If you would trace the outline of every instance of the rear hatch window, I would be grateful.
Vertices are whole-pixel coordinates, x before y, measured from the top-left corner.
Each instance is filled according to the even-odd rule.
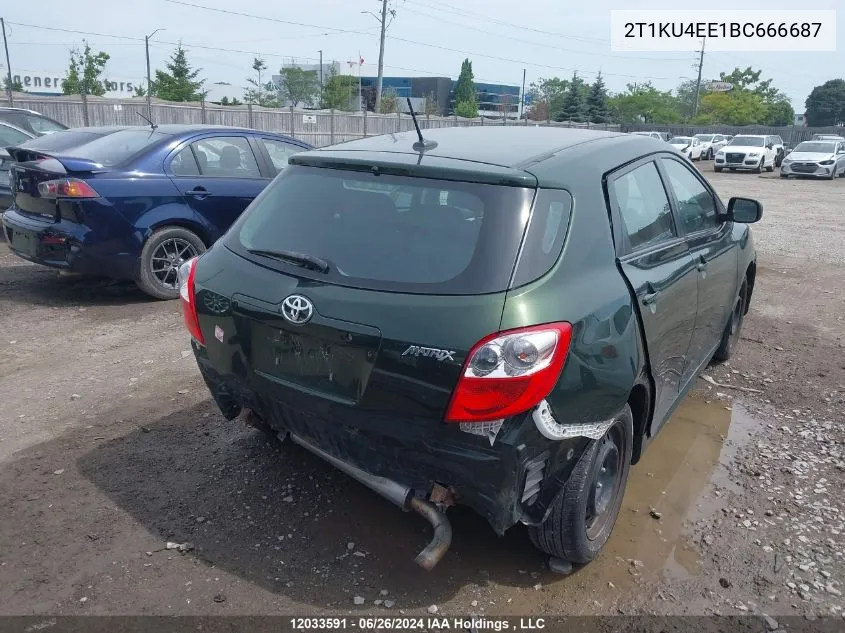
[[[293,165],[287,168],[254,202],[227,234],[224,243],[235,252],[267,266],[330,283],[365,289],[434,294],[481,294],[507,290],[530,211],[534,189],[522,188]],[[293,253],[328,264],[327,270],[301,258],[284,257]]]

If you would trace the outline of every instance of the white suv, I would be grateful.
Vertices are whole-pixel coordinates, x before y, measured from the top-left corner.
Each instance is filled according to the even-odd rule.
[[[756,173],[761,173],[764,169],[769,172],[773,171],[776,164],[777,156],[772,137],[765,135],[736,135],[729,143],[716,153],[713,171],[720,172],[724,169],[737,170],[750,170]]]
[[[694,136],[699,139],[702,147],[703,157],[705,160],[709,160],[713,159],[716,153],[725,146],[728,141],[725,139],[724,135],[716,134],[701,133]]]

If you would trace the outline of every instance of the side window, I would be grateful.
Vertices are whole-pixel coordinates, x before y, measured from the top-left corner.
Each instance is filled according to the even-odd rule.
[[[677,161],[663,158],[663,165],[666,170],[670,186],[673,190],[678,201],[680,220],[686,232],[691,233],[716,227],[720,224],[716,204],[712,194],[687,167]]]
[[[0,147],[7,147],[20,144],[30,139],[30,137],[22,132],[11,127],[0,125]]]
[[[244,137],[214,137],[200,140],[192,144],[200,172],[203,176],[233,178],[262,178],[260,171],[248,140]]]
[[[277,173],[281,171],[287,166],[289,157],[294,154],[305,150],[301,148],[274,139],[260,138],[260,141],[267,151]]]
[[[512,285],[517,287],[535,280],[547,273],[554,265],[560,256],[569,226],[572,207],[572,198],[568,191],[563,190],[541,189],[536,194],[528,228],[519,258]]]
[[[40,134],[46,134],[59,131],[63,131],[67,128],[45,117],[27,115],[26,119],[33,130]]]
[[[172,173],[176,176],[196,176],[200,175],[199,167],[190,146],[186,146],[175,155],[172,160],[170,166]]]
[[[650,162],[623,175],[612,182],[612,192],[617,202],[632,249],[653,245],[672,238],[677,235],[668,198],[655,164]]]

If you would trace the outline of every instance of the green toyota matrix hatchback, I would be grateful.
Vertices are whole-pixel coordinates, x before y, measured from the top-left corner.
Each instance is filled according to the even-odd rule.
[[[445,510],[462,503],[482,515],[499,535],[521,521],[537,547],[552,556],[583,565],[594,558],[608,539],[619,510],[630,469],[711,360],[726,360],[734,350],[754,290],[756,255],[748,224],[759,220],[763,208],[754,200],[733,197],[725,206],[698,171],[662,141],[634,135],[571,129],[488,126],[385,135],[297,154],[212,248],[180,269],[181,301],[198,366],[216,403],[229,420],[243,413],[319,456],[403,508],[417,512],[432,524],[435,534],[416,562],[430,570],[447,551],[452,534]]]

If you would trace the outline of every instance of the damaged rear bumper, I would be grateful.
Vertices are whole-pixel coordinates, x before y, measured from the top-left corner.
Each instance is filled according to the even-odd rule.
[[[574,467],[590,440],[586,437],[573,437],[554,442],[541,435],[530,414],[506,420],[494,435],[471,433],[457,424],[435,423],[424,427],[399,418],[388,420],[358,414],[353,418],[331,417],[329,405],[317,398],[303,399],[302,394],[292,394],[284,401],[258,392],[248,379],[231,374],[223,376],[216,372],[201,346],[194,343],[194,350],[201,373],[216,403],[226,417],[232,420],[243,409],[251,409],[280,434],[289,434],[296,442],[351,475],[341,464],[365,472],[369,477],[386,479],[395,488],[392,495],[376,490],[398,505],[425,515],[427,510],[410,506],[411,500],[401,498],[401,490],[412,490],[411,499],[426,500],[435,484],[452,490],[458,503],[468,506],[485,518],[500,536],[517,522],[535,526],[544,520],[555,497],[562,490]]]

